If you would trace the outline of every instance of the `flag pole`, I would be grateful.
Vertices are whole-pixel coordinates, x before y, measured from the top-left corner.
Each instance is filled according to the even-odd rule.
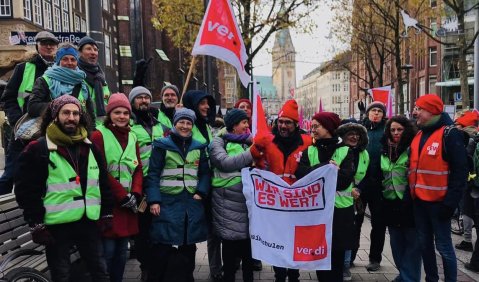
[[[182,99],[187,89],[187,87],[191,78],[191,76],[193,72],[196,61],[196,56],[193,56],[191,62],[187,76],[182,92],[179,103],[182,104]]]

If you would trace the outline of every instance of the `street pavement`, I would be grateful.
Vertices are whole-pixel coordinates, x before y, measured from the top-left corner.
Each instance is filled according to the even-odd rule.
[[[372,272],[367,271],[365,267],[369,262],[368,256],[370,244],[369,236],[371,228],[370,220],[366,219],[363,224],[359,250],[355,262],[355,267],[351,268],[352,276],[352,281],[392,281],[398,274],[398,270],[395,268],[389,243],[389,236],[387,233],[383,254],[380,271]],[[195,281],[204,282],[209,281],[209,272],[206,243],[197,244],[198,248],[196,258]],[[464,268],[464,262],[468,262],[472,253],[456,250],[458,261],[458,282],[479,281],[479,274],[469,271]],[[141,272],[137,261],[130,259],[127,264],[123,281],[131,282],[140,280]],[[261,281],[274,281],[274,273],[271,266],[263,262],[263,270],[259,272],[254,272],[254,279]],[[300,271],[301,276],[299,280],[303,281],[316,280],[315,272]],[[440,281],[444,281],[442,263],[439,255],[437,258],[440,274]],[[461,236],[453,235],[454,244],[458,243],[462,240]],[[237,271],[236,281],[242,281],[241,271]],[[421,277],[424,282],[424,270]],[[474,234],[474,243],[476,239]]]

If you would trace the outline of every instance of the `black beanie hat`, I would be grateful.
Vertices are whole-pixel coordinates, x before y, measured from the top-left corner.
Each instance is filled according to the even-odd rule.
[[[97,48],[98,46],[95,40],[88,36],[85,36],[79,41],[78,46],[78,50],[81,51],[82,47],[87,44],[95,45]]]
[[[243,120],[248,120],[248,117],[245,111],[243,110],[238,109],[234,108],[227,112],[224,118],[224,120],[227,130],[230,131],[232,130],[234,126]]]

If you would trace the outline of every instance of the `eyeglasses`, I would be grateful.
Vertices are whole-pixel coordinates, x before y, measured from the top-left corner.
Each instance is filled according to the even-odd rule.
[[[146,95],[142,95],[135,97],[135,99],[142,100],[149,100],[151,99],[150,96]]]
[[[278,120],[278,124],[280,125],[284,125],[283,124],[287,126],[291,126],[293,123],[293,121],[287,120]]]
[[[319,124],[312,124],[311,127],[312,130],[315,130],[321,127],[323,127]]]

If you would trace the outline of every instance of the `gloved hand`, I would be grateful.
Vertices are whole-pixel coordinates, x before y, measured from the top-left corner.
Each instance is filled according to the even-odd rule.
[[[31,228],[31,233],[33,242],[43,245],[50,245],[54,243],[55,243],[55,241],[53,237],[47,228],[44,224],[37,224],[37,225]]]
[[[455,210],[455,208],[441,204],[439,211],[439,216],[438,214],[439,220],[444,221],[451,219],[451,218],[454,214]]]
[[[253,142],[259,149],[263,149],[270,145],[271,141],[271,136],[266,134],[262,134],[260,135],[255,137]]]
[[[128,193],[126,197],[120,202],[121,207],[127,208],[131,209],[135,214],[137,211],[137,200],[134,194]]]
[[[252,155],[254,159],[261,159],[263,155],[263,154],[262,150],[258,148],[254,143],[250,148],[251,155]]]
[[[100,228],[101,233],[103,233],[112,229],[113,225],[113,215],[105,215],[101,217],[98,222],[99,230]]]

